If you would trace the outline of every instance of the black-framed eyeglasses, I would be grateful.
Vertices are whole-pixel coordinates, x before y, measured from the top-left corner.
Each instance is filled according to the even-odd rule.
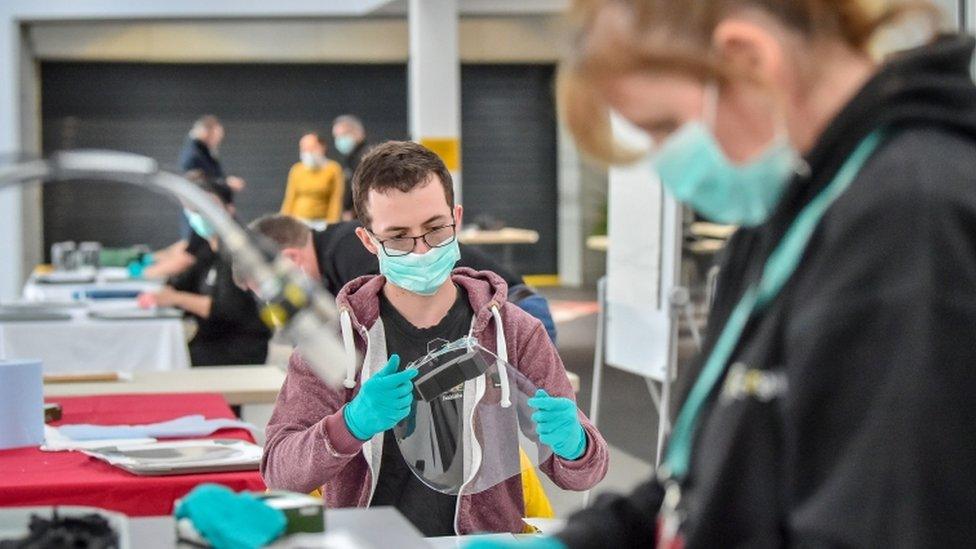
[[[404,256],[413,252],[416,247],[418,241],[422,239],[427,246],[431,248],[439,248],[452,244],[456,239],[456,223],[442,226],[433,229],[419,236],[406,236],[380,240],[371,230],[370,232],[381,246],[386,255],[392,257]]]

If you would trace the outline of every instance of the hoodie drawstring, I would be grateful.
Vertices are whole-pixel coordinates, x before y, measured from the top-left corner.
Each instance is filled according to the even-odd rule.
[[[501,407],[506,408],[511,407],[510,393],[511,393],[507,370],[508,366],[508,357],[507,346],[502,325],[502,320],[498,306],[492,306],[491,309],[494,320],[496,324],[496,344],[497,356],[504,362],[498,366],[501,388]]]
[[[346,389],[353,389],[356,384],[355,378],[356,370],[356,353],[351,317],[348,309],[342,309],[340,313],[340,325],[344,347],[348,357],[346,369],[346,376],[343,384]]]
[[[492,306],[491,310],[496,326],[496,344],[497,356],[503,363],[498,365],[501,388],[501,407],[506,408],[511,407],[511,391],[507,368],[509,359],[500,311],[497,306]],[[343,385],[348,389],[354,388],[356,384],[355,378],[356,370],[356,354],[351,317],[348,309],[342,309],[340,313],[340,325],[344,347],[348,357],[346,375]]]

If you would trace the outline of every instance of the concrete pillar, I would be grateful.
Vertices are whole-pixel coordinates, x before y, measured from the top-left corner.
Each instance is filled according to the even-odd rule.
[[[19,108],[20,54],[19,49],[21,44],[19,26],[15,19],[0,13],[0,156],[6,156],[20,149],[20,112]],[[24,271],[24,254],[22,220],[22,189],[18,187],[0,191],[0,301],[9,300],[19,295]]]
[[[411,138],[433,150],[444,160],[454,179],[456,203],[462,203],[460,144],[460,72],[458,40],[458,0],[409,0],[409,51],[408,74],[409,119]]]

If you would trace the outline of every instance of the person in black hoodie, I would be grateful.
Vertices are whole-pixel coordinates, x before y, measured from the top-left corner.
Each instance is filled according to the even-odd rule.
[[[193,263],[186,270],[170,278],[159,291],[140,294],[138,301],[141,307],[175,307],[184,311],[197,322],[197,331],[188,345],[192,366],[205,366],[263,364],[266,360],[271,333],[259,316],[256,302],[250,293],[238,287],[234,282],[231,260],[220,253],[220,243],[210,223],[194,210],[185,209],[184,213],[192,229],[202,244],[195,247]],[[234,210],[231,200],[231,192],[227,187],[197,173],[191,175],[193,182],[233,216]]]
[[[857,1],[795,0],[663,2],[651,0],[607,0],[582,3],[576,53],[560,76],[561,108],[581,147],[610,162],[626,155],[607,136],[609,107],[650,133],[660,145],[652,154],[663,185],[703,216],[743,225],[730,241],[722,268],[701,363],[685,374],[692,382],[675,419],[661,468],[629,496],[605,495],[571,518],[561,534],[517,547],[555,548],[706,547],[963,547],[976,541],[976,408],[971,401],[976,391],[976,91],[970,74],[974,41],[966,36],[934,36],[879,63],[866,53],[873,34],[886,22],[915,21],[914,31],[929,19],[923,6],[876,14]]]

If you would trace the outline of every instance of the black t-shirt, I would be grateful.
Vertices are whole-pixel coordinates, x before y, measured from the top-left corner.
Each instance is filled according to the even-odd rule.
[[[187,238],[187,243],[185,251],[188,254],[198,257],[202,254],[206,254],[210,252],[210,245],[208,241],[202,237],[198,235],[195,231],[191,230]]]
[[[251,364],[263,364],[266,360],[270,331],[259,318],[256,304],[251,294],[240,289],[233,281],[231,263],[215,252],[207,245],[196,248],[196,260],[193,266],[169,281],[176,290],[210,296],[212,300],[210,315],[207,319],[197,318],[198,330],[189,345],[192,366]]]
[[[455,535],[454,522],[457,498],[433,490],[420,481],[406,465],[392,432],[386,432],[378,482],[371,506],[393,505],[426,536]],[[401,356],[401,368],[428,354],[428,343],[439,339],[451,342],[467,335],[474,313],[465,291],[459,286],[457,300],[444,318],[435,326],[424,329],[416,328],[397,311],[381,293],[380,316],[383,321],[388,353]]]
[[[354,231],[361,225],[357,222],[340,222],[329,225],[324,231],[313,231],[313,246],[316,252],[318,266],[326,289],[334,295],[348,282],[360,276],[379,273],[378,259],[364,247]],[[469,267],[479,271],[492,271],[502,277],[511,288],[525,283],[521,277],[503,268],[493,259],[482,251],[460,244],[461,258],[458,263],[457,267]]]

